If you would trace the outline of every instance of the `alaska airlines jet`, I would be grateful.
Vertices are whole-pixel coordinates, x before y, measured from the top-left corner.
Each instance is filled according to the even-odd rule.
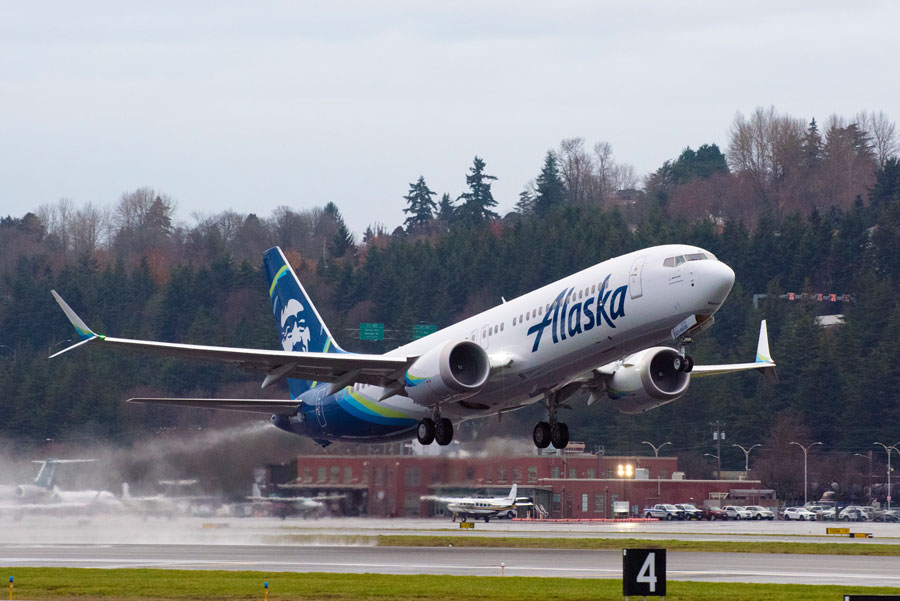
[[[706,250],[686,245],[665,245],[633,252],[595,265],[381,355],[348,353],[338,345],[279,247],[264,252],[269,297],[283,347],[278,351],[157,342],[109,337],[93,332],[55,291],[51,292],[82,340],[54,356],[86,343],[177,357],[227,362],[264,373],[262,389],[285,379],[291,399],[133,398],[130,402],[266,413],[280,430],[311,437],[324,446],[331,441],[372,442],[416,438],[423,444],[448,445],[453,438],[453,422],[509,412],[540,401],[547,409],[547,419],[534,425],[533,441],[538,448],[565,448],[570,437],[567,425],[558,419],[558,410],[571,396],[580,393],[590,406],[605,394],[622,413],[640,413],[675,400],[686,393],[691,377],[758,369],[775,377],[763,320],[755,363],[696,366],[685,350],[690,337],[709,327],[733,285],[735,272]],[[661,345],[675,341],[677,348]]]

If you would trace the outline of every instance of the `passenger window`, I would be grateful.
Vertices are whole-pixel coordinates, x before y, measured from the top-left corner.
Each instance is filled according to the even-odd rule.
[[[512,325],[515,326],[517,322],[517,318],[515,316],[512,321]]]
[[[538,314],[541,315],[542,315],[543,311],[543,307],[539,307],[538,310]]]
[[[500,324],[500,331],[502,332],[504,330],[504,326],[505,322],[504,322]]]
[[[591,294],[595,293],[596,289],[596,285],[592,285],[591,288]]]

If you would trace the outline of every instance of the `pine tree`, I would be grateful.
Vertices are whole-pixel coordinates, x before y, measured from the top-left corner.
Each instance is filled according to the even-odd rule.
[[[516,203],[516,211],[523,215],[531,215],[534,211],[535,198],[533,192],[533,187],[530,182],[519,194],[519,199]]]
[[[556,207],[561,206],[566,197],[565,187],[559,172],[558,163],[555,155],[552,151],[548,151],[541,172],[536,181],[536,192],[534,200],[534,212],[539,215],[546,215]]]
[[[338,228],[331,241],[329,248],[330,253],[332,258],[339,258],[345,256],[349,250],[353,248],[355,243],[353,235],[348,228],[342,218],[338,218],[337,224]]]
[[[460,195],[458,199],[464,202],[458,209],[459,219],[468,224],[476,224],[498,218],[498,214],[490,209],[498,205],[491,192],[491,180],[498,180],[496,176],[484,174],[485,162],[477,155],[470,170],[470,174],[466,176],[466,181],[470,191]]]
[[[425,181],[423,176],[420,176],[416,183],[409,183],[409,191],[407,195],[402,197],[407,201],[408,207],[402,210],[410,216],[403,221],[408,232],[425,226],[434,219],[434,213],[437,209],[437,205],[432,198],[436,193],[430,190]]]
[[[457,208],[447,193],[444,192],[438,206],[437,218],[445,223],[449,226],[455,221]]]
[[[804,167],[810,169],[816,168],[821,164],[823,156],[823,151],[822,140],[815,118],[812,118],[802,141]]]

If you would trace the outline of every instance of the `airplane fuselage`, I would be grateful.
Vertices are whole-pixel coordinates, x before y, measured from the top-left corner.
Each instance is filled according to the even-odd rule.
[[[490,378],[475,395],[439,406],[442,416],[459,421],[517,409],[542,399],[553,386],[648,347],[672,342],[680,325],[693,317],[701,321],[718,311],[730,290],[735,274],[709,252],[689,245],[668,245],[645,249],[610,259],[386,353],[401,356],[421,355],[447,341],[469,340],[481,346],[490,356],[492,367]],[[277,415],[272,418],[277,427],[320,440],[366,441],[410,438],[419,420],[433,415],[433,408],[419,404],[409,397],[396,395],[379,402],[385,388],[359,383],[329,395],[329,384],[319,384],[302,394],[299,412],[292,416]]]

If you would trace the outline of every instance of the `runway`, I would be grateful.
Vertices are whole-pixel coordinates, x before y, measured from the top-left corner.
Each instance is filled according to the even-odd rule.
[[[622,556],[620,551],[447,548],[407,548],[344,546],[173,545],[67,545],[1,544],[0,565],[7,567],[33,566],[99,568],[149,568],[203,570],[245,570],[265,572],[316,572],[501,576],[501,563],[506,576],[570,577],[577,578],[622,578]],[[900,587],[900,572],[897,557],[880,557],[668,552],[668,579],[714,582],[793,583]]]

